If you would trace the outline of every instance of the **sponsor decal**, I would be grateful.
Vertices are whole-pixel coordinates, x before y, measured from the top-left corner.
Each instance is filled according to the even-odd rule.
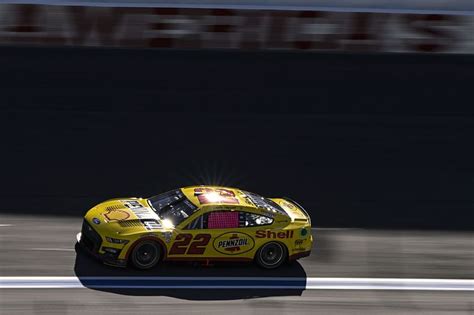
[[[171,239],[172,233],[170,232],[162,232],[161,235],[165,242],[168,243],[172,240]]]
[[[303,235],[303,237],[307,236],[308,232],[309,231],[305,228],[303,228],[300,233],[302,237]]]
[[[236,255],[245,253],[253,249],[255,245],[254,241],[251,236],[244,233],[236,232],[227,232],[215,238],[213,245],[215,250],[223,254],[228,255]]]
[[[93,218],[92,221],[94,224],[100,224],[100,220],[97,218]]]
[[[123,201],[124,206],[125,206],[130,209],[131,213],[132,211],[138,219],[142,219],[147,220],[147,219],[154,220],[158,221],[159,220],[158,216],[154,211],[149,208],[145,207],[138,202],[139,201],[132,200],[130,201]]]
[[[143,207],[138,201],[132,200],[131,201],[127,201],[123,202],[126,207],[132,209],[143,208]]]
[[[305,240],[299,239],[300,240],[295,240],[294,245],[295,243],[295,248],[292,249],[293,253],[295,251],[303,251],[307,249],[305,249],[303,243],[304,245]]]
[[[162,227],[160,223],[154,220],[140,220],[140,221],[144,226],[147,230],[151,230],[160,229]]]
[[[128,212],[121,210],[109,210],[105,212],[104,211],[103,216],[109,221],[122,221],[127,219],[131,216],[130,215]]]
[[[259,230],[258,232],[257,230],[255,237],[258,238],[280,239],[286,239],[293,238],[294,232],[295,231],[289,230],[277,232],[274,232],[269,230],[265,231],[266,230]]]
[[[288,207],[290,209],[294,209],[295,208],[292,204],[287,202],[283,202],[284,206]]]

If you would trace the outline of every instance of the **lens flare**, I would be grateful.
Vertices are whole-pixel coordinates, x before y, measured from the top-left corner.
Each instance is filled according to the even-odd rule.
[[[161,221],[162,226],[165,228],[169,229],[174,228],[174,226],[172,222],[168,219],[165,219]]]

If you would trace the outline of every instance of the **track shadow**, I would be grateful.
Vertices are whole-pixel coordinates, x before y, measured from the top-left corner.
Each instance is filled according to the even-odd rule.
[[[244,299],[274,296],[300,296],[306,284],[306,274],[302,266],[297,262],[281,266],[276,270],[264,270],[251,263],[217,263],[210,266],[195,265],[190,263],[163,262],[151,270],[143,271],[130,268],[120,268],[108,266],[88,255],[76,243],[76,257],[74,269],[76,275],[84,286],[96,290],[132,296],[165,296],[189,300],[221,300]],[[91,286],[88,277],[127,277],[133,279],[147,276],[154,277],[204,277],[211,278],[232,277],[237,279],[245,277],[265,277],[298,278],[302,280],[296,282],[298,289],[262,289],[258,288],[234,289],[185,289],[123,288],[112,288]]]

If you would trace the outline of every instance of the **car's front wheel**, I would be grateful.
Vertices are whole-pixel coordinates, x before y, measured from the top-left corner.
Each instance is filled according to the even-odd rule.
[[[139,243],[134,247],[130,258],[133,265],[134,266],[139,269],[149,269],[154,267],[159,261],[161,257],[161,249],[159,244],[154,241],[150,240],[144,240]]]
[[[270,242],[263,245],[257,252],[256,257],[256,261],[258,265],[266,269],[273,269],[278,267],[286,260],[287,252],[286,247],[282,244],[278,242]]]

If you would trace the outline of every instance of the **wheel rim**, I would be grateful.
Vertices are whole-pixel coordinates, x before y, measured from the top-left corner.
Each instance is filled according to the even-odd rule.
[[[134,262],[141,267],[147,267],[152,265],[157,261],[159,256],[159,252],[158,248],[154,243],[148,242],[142,244],[138,246],[134,252]]]
[[[266,245],[265,245],[260,252],[260,258],[263,264],[267,266],[273,266],[279,263],[283,258],[283,248],[280,244],[276,243],[270,243]]]

